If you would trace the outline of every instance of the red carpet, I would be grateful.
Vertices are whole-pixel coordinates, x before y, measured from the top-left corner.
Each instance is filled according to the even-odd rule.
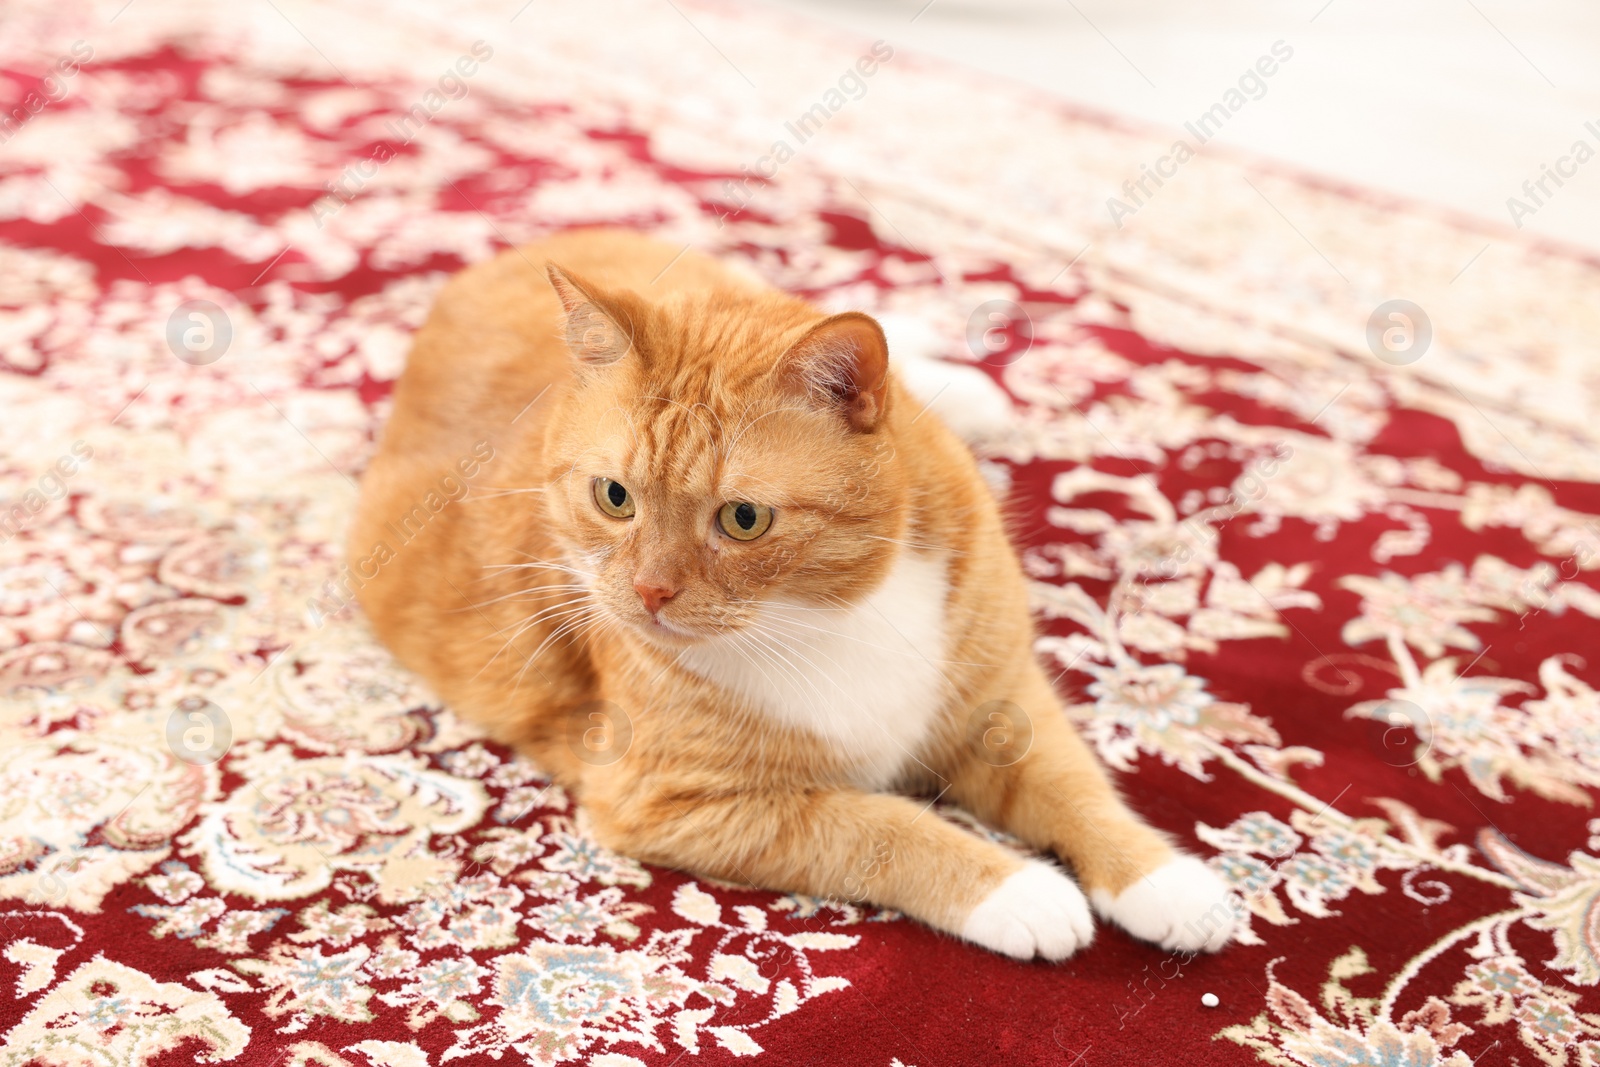
[[[0,33],[0,90],[16,106],[0,166],[0,1064],[716,1064],[868,1065],[1266,1063],[1315,1067],[1600,1063],[1600,667],[1590,654],[1600,636],[1600,401],[1592,372],[1600,267],[1564,252],[1214,153],[1200,156],[1118,229],[1103,202],[1168,140],[894,54],[765,183],[742,176],[871,46],[829,40],[751,9],[637,4],[598,41],[568,15],[475,6],[446,15],[281,4],[244,12],[17,4]],[[996,479],[1007,479],[1062,693],[1137,807],[1229,876],[1251,902],[1244,942],[1202,960],[1168,955],[1109,930],[1065,965],[1018,965],[876,911],[709,884],[603,852],[568,798],[432,700],[379,649],[337,585],[342,530],[411,333],[449,271],[556,228],[594,221],[641,226],[723,254],[824,305],[917,315],[1006,386],[1018,408],[1009,433],[985,447]],[[1365,335],[1375,307],[1399,297],[1424,307],[1430,334],[1390,318]],[[1012,324],[974,312],[995,300]]]

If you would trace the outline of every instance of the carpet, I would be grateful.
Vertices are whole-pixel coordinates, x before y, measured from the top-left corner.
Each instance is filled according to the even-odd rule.
[[[774,1063],[921,1067],[948,1064],[1600,1065],[1600,666],[1587,662],[1600,630],[1599,263],[1574,251],[1058,103],[875,43],[841,39],[753,6],[635,0],[566,7],[471,1],[440,12],[348,0],[218,5],[26,0],[0,26],[0,498],[0,1063],[341,1065]],[[948,358],[983,368],[1011,397],[1011,418],[979,444],[986,471],[1007,496],[1063,700],[1135,806],[1236,885],[1250,913],[1238,943],[1214,958],[1165,953],[1104,928],[1091,948],[1060,965],[1013,963],[871,907],[742,889],[641,865],[597,846],[580,809],[525,759],[486,741],[394,665],[350,603],[341,538],[410,336],[448,272],[562,227],[622,223],[719,254],[819,304],[923,323]]]

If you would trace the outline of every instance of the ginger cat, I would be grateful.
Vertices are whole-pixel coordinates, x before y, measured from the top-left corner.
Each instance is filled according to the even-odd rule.
[[[448,282],[415,342],[380,449],[366,475],[350,548],[364,607],[380,637],[451,704],[533,758],[579,798],[603,844],[642,860],[769,889],[873,902],[1011,957],[1061,959],[1092,940],[1094,913],[1168,949],[1217,950],[1231,937],[1234,909],[1222,881],[1131,813],[1072,726],[1035,655],[1024,578],[995,501],[966,447],[901,388],[876,321],[859,312],[829,316],[698,255],[625,231],[573,231],[470,268]],[[927,811],[933,796],[947,794],[981,819],[1063,859],[1072,869],[1018,856]],[[436,491],[459,473],[478,477],[470,493],[445,505]]]

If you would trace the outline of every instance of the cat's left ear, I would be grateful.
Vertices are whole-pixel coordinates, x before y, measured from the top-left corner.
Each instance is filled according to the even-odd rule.
[[[884,333],[874,318],[860,312],[847,312],[829,317],[811,328],[783,357],[786,372],[811,396],[839,410],[854,430],[867,433],[876,427],[884,415],[887,397],[888,351]]]
[[[582,366],[601,367],[618,361],[634,349],[636,323],[639,319],[637,302],[630,294],[605,292],[554,264],[548,264],[546,274],[565,311],[565,336],[569,348]]]

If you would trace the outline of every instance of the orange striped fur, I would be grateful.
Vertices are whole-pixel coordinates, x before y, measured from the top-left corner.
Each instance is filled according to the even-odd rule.
[[[367,473],[349,548],[363,582],[359,597],[378,635],[454,707],[531,756],[579,798],[601,842],[643,860],[772,889],[869,901],[1016,956],[1062,957],[1090,939],[1087,907],[1070,878],[959,828],[926,809],[941,790],[979,817],[1064,860],[1103,915],[1168,946],[1219,947],[1231,923],[1217,882],[1128,810],[1071,726],[1033,653],[1024,579],[995,502],[965,446],[908,395],[885,366],[882,334],[866,315],[828,316],[694,252],[622,231],[573,231],[468,269],[448,283],[416,341],[377,455]],[[398,535],[398,519],[476,453],[471,491]],[[731,501],[772,508],[772,527],[741,542],[718,527],[718,510]],[[999,700],[1019,708],[1032,743],[997,749],[986,707]],[[607,515],[595,496],[597,478],[624,486],[632,517]]]

